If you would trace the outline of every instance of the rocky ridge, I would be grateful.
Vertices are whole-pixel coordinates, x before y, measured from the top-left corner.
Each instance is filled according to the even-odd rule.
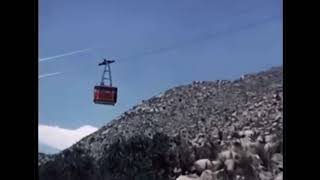
[[[274,159],[282,157],[283,100],[282,85],[282,67],[276,67],[266,71],[255,74],[246,75],[235,81],[198,81],[188,85],[178,86],[139,104],[95,132],[59,154],[44,158],[39,156],[39,178],[44,180],[55,179],[98,179],[175,179],[192,174],[196,177],[204,179],[203,173],[217,175],[211,178],[219,179],[234,178],[257,179],[279,178],[282,170],[274,165]],[[195,167],[196,161],[206,159],[217,166],[209,168],[205,168],[200,171]],[[246,163],[235,159],[235,153],[243,159],[247,159]],[[281,164],[283,161],[277,160],[276,164]]]

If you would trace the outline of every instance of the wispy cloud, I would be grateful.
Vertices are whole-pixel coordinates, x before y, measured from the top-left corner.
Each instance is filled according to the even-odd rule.
[[[61,72],[54,72],[56,73],[51,73],[39,75],[39,77],[37,78],[41,79],[47,77],[53,76],[61,74]]]
[[[86,125],[81,127],[77,129],[67,129],[61,128],[57,126],[39,125],[38,129],[39,137],[38,135],[39,141],[39,143],[45,144],[60,150],[66,149],[86,136],[96,131],[97,129],[98,128],[92,126]]]
[[[62,54],[49,57],[44,58],[40,58],[39,61],[40,62],[46,61],[59,58],[62,57],[68,56],[80,53],[91,50],[91,48],[86,48],[88,49],[84,49],[70,52]]]

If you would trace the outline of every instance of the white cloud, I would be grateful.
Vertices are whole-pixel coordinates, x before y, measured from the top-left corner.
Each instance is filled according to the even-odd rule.
[[[98,128],[92,126],[86,125],[81,127],[77,129],[66,129],[55,126],[39,125],[38,130],[38,134],[39,142],[58,149],[61,150],[65,149],[69,147],[80,140],[84,137],[96,131],[97,129]]]

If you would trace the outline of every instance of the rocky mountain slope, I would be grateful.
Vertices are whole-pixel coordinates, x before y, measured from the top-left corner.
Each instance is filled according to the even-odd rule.
[[[192,174],[195,178],[204,179],[203,172],[211,174],[208,180],[213,179],[270,179],[281,178],[282,168],[282,153],[283,105],[282,82],[283,76],[282,67],[276,67],[260,73],[246,75],[235,81],[193,82],[192,84],[175,87],[134,107],[92,134],[86,137],[71,147],[58,154],[43,158],[42,154],[39,163],[39,174],[40,180],[129,180],[161,180],[181,178],[194,178],[186,176]],[[197,160],[206,159],[210,161],[210,167],[199,170]],[[274,156],[278,157],[276,162]]]

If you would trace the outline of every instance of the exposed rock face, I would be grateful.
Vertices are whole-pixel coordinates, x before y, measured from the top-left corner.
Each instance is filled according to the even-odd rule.
[[[283,121],[282,67],[277,67],[261,73],[243,76],[240,80],[232,81],[198,82],[173,88],[134,107],[94,133],[86,137],[68,149],[58,154],[46,158],[39,154],[39,175],[41,180],[136,180],[161,180],[181,178],[187,178],[187,174],[198,173],[192,178],[213,179],[258,179],[279,178],[282,171],[282,133]],[[208,159],[211,164],[197,173],[194,165],[196,161],[201,159]]]
[[[42,153],[38,153],[38,164],[39,166],[46,163],[47,162],[53,159],[53,156],[51,155],[46,154]]]

